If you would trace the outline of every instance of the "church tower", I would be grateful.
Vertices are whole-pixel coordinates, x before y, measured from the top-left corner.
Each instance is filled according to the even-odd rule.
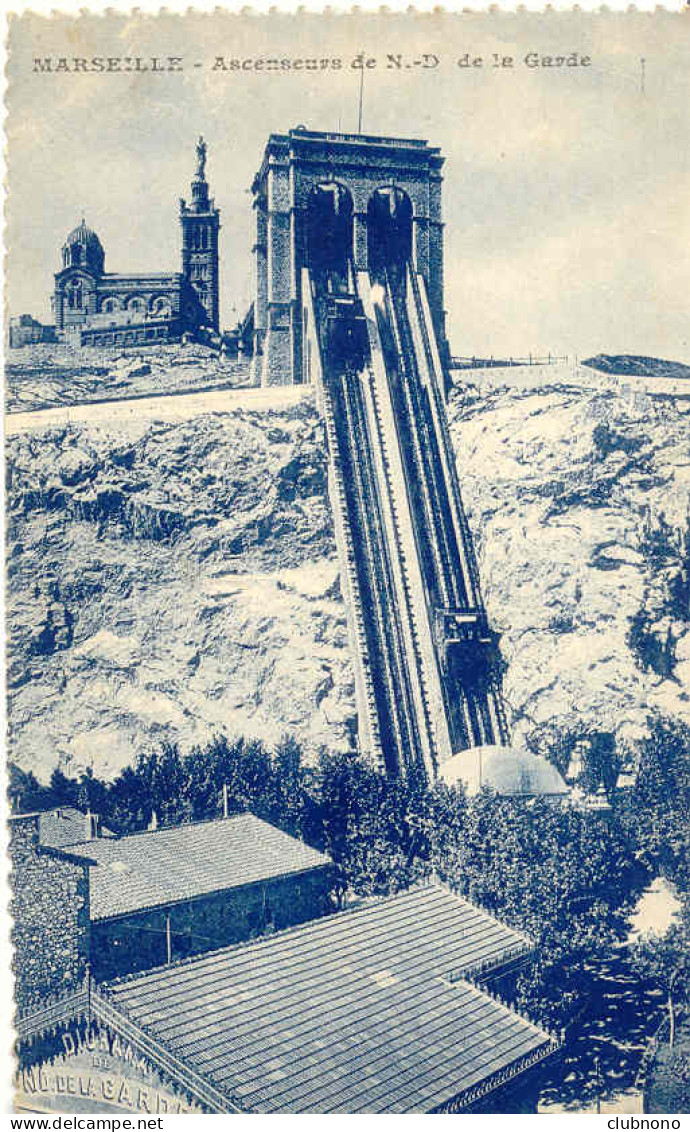
[[[182,229],[182,272],[197,294],[207,316],[207,324],[218,332],[219,326],[219,278],[218,235],[220,227],[220,211],[215,207],[214,200],[209,198],[209,189],[205,174],[207,147],[201,136],[196,146],[197,168],[191,184],[192,197],[189,206],[184,199],[180,199],[180,221]]]

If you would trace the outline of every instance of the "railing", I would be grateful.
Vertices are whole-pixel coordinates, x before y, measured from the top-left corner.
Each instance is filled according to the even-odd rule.
[[[329,458],[329,484],[337,545],[343,574],[343,586],[348,614],[348,623],[355,654],[356,685],[360,688],[357,706],[360,717],[360,729],[363,723],[366,729],[366,741],[371,749],[371,754],[381,771],[385,771],[375,695],[371,671],[371,661],[364,622],[353,535],[348,519],[347,499],[334,412],[332,392],[325,379],[322,366],[321,347],[310,273],[304,268],[302,285],[306,314],[306,329],[311,341],[313,368],[311,378],[317,392],[318,406],[323,415]]]
[[[36,1007],[29,1007],[16,1015],[14,1027],[17,1039],[21,1041],[37,1036],[83,1015],[88,1015],[90,1008],[90,979],[88,974],[79,986],[68,991],[47,996]]]
[[[559,1049],[562,1043],[557,1040],[550,1039],[529,1054],[519,1058],[508,1066],[494,1073],[476,1085],[462,1092],[450,1101],[443,1104],[433,1111],[437,1113],[449,1113],[460,1112],[469,1108],[492,1092],[513,1080],[520,1075],[549,1057]]]
[[[432,717],[427,669],[421,643],[418,613],[413,599],[409,565],[402,543],[401,530],[400,507],[406,496],[405,485],[401,466],[393,468],[384,425],[382,408],[375,381],[371,376],[369,386],[373,424],[375,429],[383,479],[386,485],[388,505],[390,512],[391,540],[398,567],[403,610],[407,638],[414,663],[413,696],[415,689],[415,676],[420,692],[420,707],[427,731],[429,756],[434,767],[437,761],[435,724]]]
[[[173,1084],[192,1095],[204,1107],[215,1113],[237,1113],[242,1111],[241,1107],[229,1097],[212,1086],[208,1081],[179,1059],[148,1032],[146,1028],[134,1022],[116,1007],[104,990],[91,989],[91,1007],[93,1016],[102,1024],[113,1028],[121,1038],[127,1039],[138,1052],[160,1070],[169,1076]]]
[[[416,322],[429,377],[429,405],[438,442],[438,449],[444,470],[445,480],[450,497],[450,504],[464,585],[473,605],[483,609],[479,574],[473,539],[462,501],[443,394],[443,374],[423,279],[408,268],[407,275],[410,317]],[[498,670],[495,661],[491,664],[483,705],[489,714],[489,725],[494,734],[487,737],[487,741],[509,742],[509,730]],[[472,734],[473,726],[465,709],[467,733]]]
[[[498,368],[521,366],[548,365],[562,363],[567,363],[570,359],[569,355],[562,355],[550,354],[545,355],[529,354],[524,357],[494,358],[487,358],[452,356],[448,368],[457,369]]]

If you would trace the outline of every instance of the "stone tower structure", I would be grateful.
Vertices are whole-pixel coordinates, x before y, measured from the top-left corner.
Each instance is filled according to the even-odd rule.
[[[191,202],[180,199],[180,221],[182,229],[182,273],[194,289],[207,315],[207,325],[217,331],[219,327],[219,268],[218,241],[220,225],[220,212],[213,199],[209,198],[209,188],[205,173],[207,147],[204,138],[200,137],[196,147],[197,167],[191,186]]]
[[[334,198],[342,219],[343,259],[355,272],[373,270],[371,236],[384,195],[391,206],[408,212],[411,231],[411,264],[424,278],[437,339],[443,351],[445,344],[443,289],[443,229],[441,209],[442,157],[439,149],[422,140],[312,131],[300,126],[286,134],[271,134],[252,186],[254,218],[255,309],[254,378],[263,385],[297,384],[305,380],[306,368],[303,356],[302,300],[302,268],[318,269],[319,213],[327,196]]]

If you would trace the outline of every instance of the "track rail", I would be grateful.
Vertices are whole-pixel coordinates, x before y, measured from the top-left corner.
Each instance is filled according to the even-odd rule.
[[[443,374],[423,284],[407,267],[376,280],[350,271],[349,293],[336,293],[323,278],[304,277],[305,323],[311,334],[309,352],[329,449],[331,495],[356,662],[360,746],[381,769],[400,775],[421,767],[433,779],[441,763],[462,748],[507,740],[507,726],[470,531],[462,505],[443,401]]]

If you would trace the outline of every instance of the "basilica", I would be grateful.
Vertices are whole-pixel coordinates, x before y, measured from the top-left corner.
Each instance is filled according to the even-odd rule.
[[[180,200],[179,218],[182,234],[182,260],[180,272],[127,274],[112,273],[105,270],[105,252],[97,234],[82,221],[68,236],[62,249],[62,267],[55,275],[55,287],[52,301],[57,336],[77,346],[128,346],[179,340],[186,333],[196,334],[203,329],[217,331],[219,318],[219,276],[218,261],[219,212],[210,196],[205,173],[206,145],[201,137],[196,146],[197,166],[191,185],[191,201]]]

